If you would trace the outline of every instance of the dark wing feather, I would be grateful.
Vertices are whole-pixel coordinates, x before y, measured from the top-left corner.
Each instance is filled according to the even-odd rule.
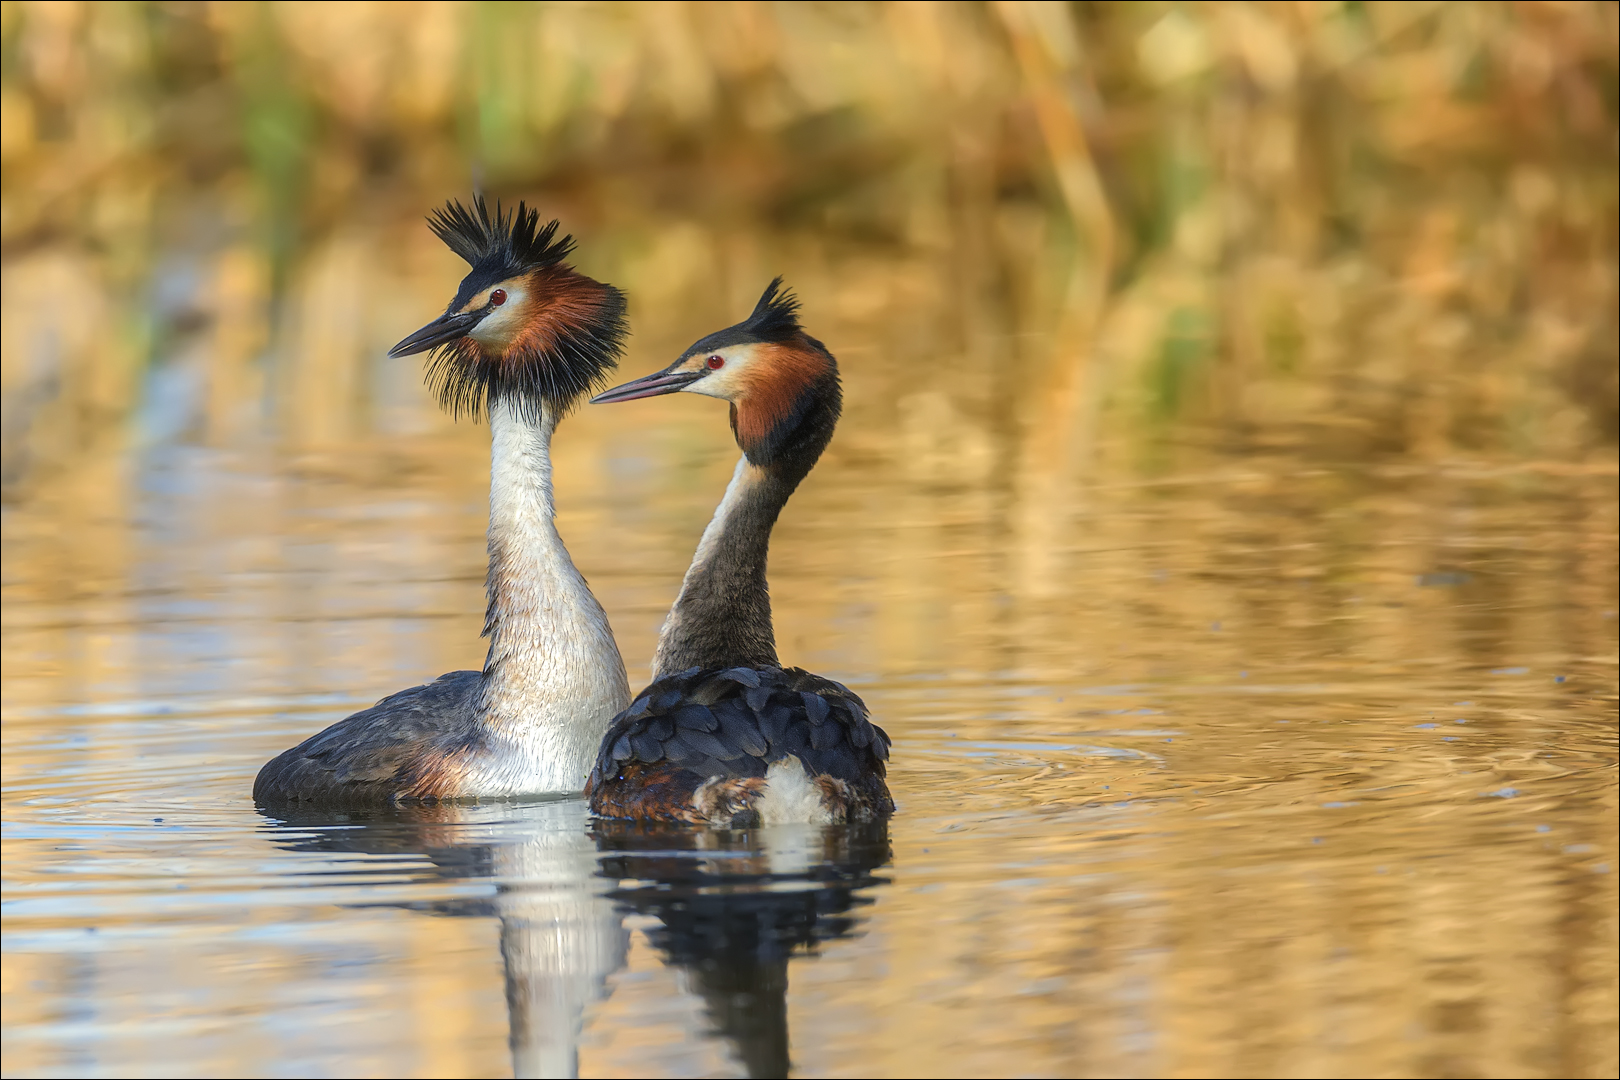
[[[795,728],[796,709],[782,698],[775,702],[762,707],[756,713],[760,730],[770,744],[784,745],[789,732]]]
[[[694,690],[689,700],[694,703],[707,706],[734,692],[735,686],[728,680],[720,676],[716,676],[707,680]]]
[[[758,670],[745,667],[735,667],[721,672],[720,677],[740,684],[750,688],[759,688],[762,684],[762,677]]]
[[[743,697],[747,705],[754,713],[759,714],[763,713],[774,689],[769,685],[760,685],[746,690]]]
[[[695,703],[688,703],[681,706],[671,713],[668,718],[677,730],[689,730],[701,732],[712,732],[718,728],[718,721],[711,710],[706,705]]]
[[[626,757],[633,755],[635,759],[647,763],[656,763],[664,757],[663,740],[656,738],[650,733],[644,733],[628,736],[630,753]]]
[[[740,749],[730,747],[720,739],[707,732],[690,728],[679,730],[678,736],[667,743],[671,760],[677,762],[707,757],[723,761],[741,756]]]
[[[827,720],[830,713],[830,707],[825,698],[819,694],[808,691],[801,691],[799,695],[802,701],[806,715],[811,723],[819,726]]]
[[[843,728],[836,724],[822,723],[812,725],[810,732],[810,741],[812,748],[819,751],[830,750],[845,741]]]
[[[481,679],[478,671],[460,671],[446,674],[435,681],[398,692],[316,734],[267,763],[255,778],[254,799],[262,804],[339,805],[385,804],[415,786],[429,769],[472,747],[478,738],[474,706]]]
[[[764,758],[769,750],[769,742],[760,731],[756,714],[748,708],[745,700],[733,699],[718,705],[712,711],[720,722],[719,735],[728,745],[736,747],[749,756]]]
[[[791,756],[799,759],[811,775],[831,777],[849,784],[874,806],[891,807],[884,781],[888,739],[869,719],[865,703],[845,686],[798,669],[762,668],[684,671],[655,681],[614,721],[604,739],[588,789],[597,812],[618,804],[601,792],[638,765],[661,764],[660,769],[674,769],[686,777],[684,785],[692,791],[708,780],[763,776],[770,763]]]

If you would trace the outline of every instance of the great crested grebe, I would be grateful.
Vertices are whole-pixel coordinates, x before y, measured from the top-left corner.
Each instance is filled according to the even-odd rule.
[[[841,392],[836,360],[797,321],[798,304],[777,279],[770,284],[747,320],[699,340],[667,369],[600,394],[593,402],[618,402],[683,391],[728,400],[733,431],[743,455],[687,571],[677,601],[665,621],[653,663],[654,680],[617,719],[604,738],[586,789],[592,810],[602,817],[691,822],[730,828],[786,822],[828,823],[871,819],[894,810],[885,781],[889,737],[869,720],[864,702],[844,686],[796,668],[782,668],[776,652],[766,572],[769,535],[785,503],[825,450],[841,411]]]
[[[428,375],[446,409],[490,417],[492,450],[486,618],[487,658],[482,671],[456,671],[390,696],[302,742],[262,767],[254,787],[254,799],[267,803],[379,803],[580,791],[603,733],[630,699],[626,673],[605,613],[571,560],[555,527],[550,456],[551,435],[563,414],[615,368],[627,333],[624,295],[565,264],[574,242],[521,203],[515,213],[489,215],[483,199],[475,197],[472,211],[454,201],[428,219],[432,230],[472,267],[444,314],[394,346],[391,357],[433,352]]]

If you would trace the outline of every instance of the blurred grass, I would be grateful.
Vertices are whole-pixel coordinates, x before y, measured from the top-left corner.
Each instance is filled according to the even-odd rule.
[[[398,271],[388,237],[414,230],[426,207],[476,185],[504,198],[534,198],[586,238],[589,264],[631,291],[639,336],[676,341],[731,313],[764,272],[788,271],[812,297],[847,286],[839,311],[846,338],[888,356],[891,415],[956,416],[975,462],[997,438],[1036,498],[1058,497],[1068,475],[1110,431],[1128,440],[1207,437],[1238,448],[1284,445],[1330,456],[1497,454],[1575,459],[1612,454],[1617,434],[1617,9],[1615,4],[495,3],[7,3],[0,7],[5,488],[15,498],[40,471],[120,431],[178,356],[205,373],[201,428],[222,439],[264,420],[303,441],[344,438],[376,411],[368,368],[377,349],[421,320],[402,310],[356,329],[346,304]],[[448,288],[422,254],[410,266]]]

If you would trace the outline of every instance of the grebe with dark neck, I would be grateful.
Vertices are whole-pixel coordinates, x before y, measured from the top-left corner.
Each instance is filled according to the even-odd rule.
[[[550,442],[560,418],[616,366],[627,331],[624,297],[616,288],[581,275],[565,262],[574,242],[521,203],[515,213],[490,215],[481,197],[469,209],[454,201],[428,220],[433,231],[472,267],[444,314],[397,344],[389,356],[432,353],[427,376],[452,414],[488,415],[492,437],[486,663],[481,671],[459,671],[395,694],[319,733],[263,766],[253,796],[262,803],[358,804],[500,797],[581,790],[608,722],[630,701],[625,669],[604,611],[572,562],[554,524]]]
[[[660,636],[651,683],[614,722],[603,741],[586,789],[592,810],[602,817],[704,823],[722,827],[789,822],[833,823],[877,818],[893,811],[885,780],[889,740],[858,696],[840,684],[778,662],[766,574],[769,535],[783,507],[829,443],[842,408],[837,362],[823,345],[800,328],[796,301],[775,280],[747,320],[698,341],[667,369],[601,394],[595,402],[618,402],[682,391],[728,400],[733,431],[742,453],[729,486],[705,532]]]

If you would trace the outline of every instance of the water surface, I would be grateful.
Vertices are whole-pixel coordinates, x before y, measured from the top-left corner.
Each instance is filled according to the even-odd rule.
[[[257,812],[248,794],[256,767],[282,748],[391,690],[479,660],[485,429],[381,437],[329,454],[130,438],[5,512],[5,1054],[7,1075],[502,1075],[578,1069],[581,1075],[769,1075],[789,1057],[798,1075],[1604,1075],[1616,1066],[1615,494],[1612,470],[1462,463],[1329,469],[1280,455],[1188,453],[1160,471],[1097,468],[1056,530],[1030,526],[1005,488],[892,453],[863,426],[857,374],[850,430],[784,515],[772,564],[784,657],[850,683],[894,736],[893,788],[901,809],[887,829],[655,835],[592,825],[577,801],[285,820]],[[642,681],[658,623],[732,460],[719,410],[685,399],[582,412],[558,436],[561,524]]]

